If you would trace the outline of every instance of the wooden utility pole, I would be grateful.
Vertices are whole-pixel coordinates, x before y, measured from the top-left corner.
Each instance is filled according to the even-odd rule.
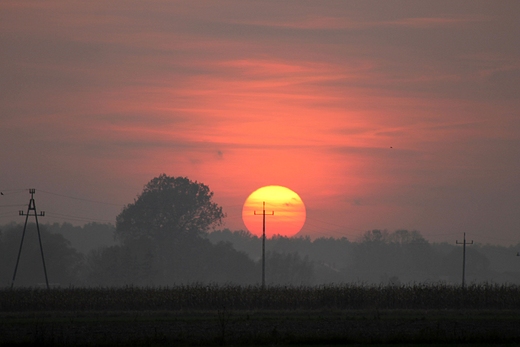
[[[23,244],[27,226],[29,216],[33,216],[35,217],[38,236],[41,255],[43,267],[47,289],[49,289],[49,285],[46,268],[43,249],[42,245],[40,229],[39,230],[38,216],[44,217],[46,213],[42,211],[38,214],[36,211],[34,196],[35,192],[35,189],[29,189],[29,193],[31,194],[31,198],[29,202],[28,208],[26,213],[22,210],[18,211],[20,216],[26,216],[24,227],[18,254],[13,276],[11,286],[13,288],[16,276]],[[34,214],[31,214],[31,211],[34,211]]]
[[[265,200],[263,203],[263,209],[261,214],[254,211],[254,215],[262,215],[263,217],[263,221],[262,240],[262,288],[265,288],[265,237],[265,219],[266,215],[265,206]],[[269,215],[274,215],[274,211],[272,211]]]
[[[465,282],[465,254],[466,244],[473,244],[473,240],[470,242],[466,242],[465,234],[464,232],[464,237],[463,242],[458,242],[458,240],[457,239],[456,244],[462,244],[463,246],[463,258],[462,275],[462,287],[464,290]]]

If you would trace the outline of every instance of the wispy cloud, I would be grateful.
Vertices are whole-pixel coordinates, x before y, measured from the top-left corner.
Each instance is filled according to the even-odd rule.
[[[188,176],[210,185],[226,209],[239,207],[249,192],[265,184],[285,184],[302,195],[310,213],[322,213],[349,230],[410,226],[432,233],[456,220],[458,213],[473,213],[463,205],[465,200],[486,200],[491,221],[499,228],[520,223],[516,216],[503,223],[499,218],[497,191],[520,189],[514,182],[518,168],[518,99],[516,92],[520,84],[519,40],[516,34],[518,6],[508,2],[473,1],[470,6],[448,7],[437,1],[403,2],[406,6],[397,6],[391,1],[348,2],[328,0],[323,2],[279,1],[256,2],[230,1],[192,2],[135,1],[77,2],[57,1],[40,2],[4,1],[0,26],[0,120],[0,156],[3,181],[16,187],[42,178],[51,185],[76,185],[78,180],[98,183],[97,194],[129,196],[123,188],[135,187],[134,195],[151,176],[163,173]],[[231,228],[243,227],[239,218],[228,222]],[[467,230],[486,226],[468,222]],[[424,206],[433,211],[426,218]],[[517,201],[506,194],[511,205]]]

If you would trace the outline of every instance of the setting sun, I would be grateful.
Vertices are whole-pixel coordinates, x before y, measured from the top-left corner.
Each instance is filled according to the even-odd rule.
[[[242,218],[248,230],[254,235],[261,236],[263,225],[262,217],[263,211],[263,204],[265,201],[266,227],[265,231],[267,238],[277,235],[291,237],[298,233],[304,225],[306,217],[306,211],[305,206],[299,195],[290,189],[282,186],[272,185],[260,188],[251,193],[243,205]]]

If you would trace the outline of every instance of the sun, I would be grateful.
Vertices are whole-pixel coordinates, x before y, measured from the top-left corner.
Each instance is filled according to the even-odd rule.
[[[242,218],[247,228],[253,235],[262,236],[263,222],[263,204],[265,201],[265,229],[266,237],[270,238],[275,235],[290,237],[298,233],[304,225],[306,218],[306,211],[304,203],[298,194],[290,189],[282,186],[274,185],[270,185],[258,189],[251,193],[244,203],[242,213]]]

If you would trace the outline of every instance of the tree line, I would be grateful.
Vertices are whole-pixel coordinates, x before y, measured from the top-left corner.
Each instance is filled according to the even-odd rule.
[[[365,232],[359,241],[352,241],[346,238],[323,237],[315,239],[307,237],[296,237],[290,238],[279,236],[266,240],[266,249],[279,254],[297,254],[301,259],[305,259],[312,264],[313,273],[312,284],[342,283],[383,284],[437,283],[461,284],[463,253],[462,246],[451,243],[429,243],[418,231],[398,230],[391,232],[384,230],[370,230]],[[520,243],[515,246],[484,245],[476,244],[466,247],[466,283],[477,283],[520,284],[520,257],[516,256]],[[252,259],[260,258],[260,239],[246,231],[233,231],[225,229],[208,234],[208,238],[213,242],[230,242],[236,250],[246,252]]]
[[[68,223],[40,225],[49,279],[50,283],[65,286],[166,286],[199,283],[256,285],[261,281],[261,239],[245,231],[234,231],[219,228],[225,215],[220,206],[213,202],[213,194],[206,185],[192,181],[185,177],[171,177],[163,174],[151,180],[133,202],[125,206],[116,219],[116,225],[92,223],[79,227]],[[392,232],[381,230],[366,231],[361,240],[354,242],[344,238],[275,237],[266,241],[266,283],[274,285],[313,285],[337,283],[388,284],[439,282],[459,283],[461,277],[462,253],[460,246],[443,243],[433,244],[424,239],[418,231],[399,230]],[[520,258],[515,257],[517,248],[485,245],[474,245],[466,248],[466,282],[520,283]],[[45,282],[35,226],[29,224],[25,240],[15,285],[20,286],[35,286]],[[23,227],[17,223],[0,227],[0,286],[10,286]]]

